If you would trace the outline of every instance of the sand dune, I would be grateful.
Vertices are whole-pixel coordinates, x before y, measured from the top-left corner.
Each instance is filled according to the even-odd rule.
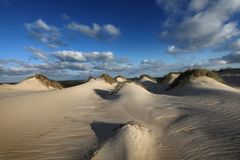
[[[201,77],[195,78],[189,81],[184,82],[180,82],[180,84],[172,89],[171,91],[173,94],[173,92],[181,94],[192,94],[194,92],[196,94],[200,93],[196,90],[199,90],[200,92],[205,89],[208,90],[221,90],[233,92],[240,92],[240,90],[229,86],[225,84],[219,82],[211,78],[205,76]]]
[[[153,159],[151,158],[156,156],[152,153],[154,145],[154,138],[150,130],[146,129],[145,127],[140,124],[132,122],[124,125],[117,129],[114,130],[116,130],[113,136],[108,139],[102,144],[101,144],[99,149],[98,150],[94,152],[94,154],[91,159],[94,160],[109,160],[116,159],[126,160],[130,159],[135,160],[140,160]]]
[[[48,79],[45,76],[41,75],[35,75],[37,76],[30,77],[18,83],[13,85],[7,84],[0,85],[0,98],[8,97],[25,95],[30,94],[39,93],[37,92],[47,91],[55,89],[59,89],[63,88],[59,83]]]
[[[132,82],[116,83],[118,82],[110,83],[104,78],[92,79],[86,83],[78,86],[57,90],[48,90],[22,95],[14,95],[10,97],[2,97],[0,100],[0,159],[5,160],[13,159],[24,160],[41,159],[39,160],[54,159],[116,159],[120,160],[125,159],[131,160],[142,159],[154,160],[159,159],[167,160],[186,159],[214,160],[225,159],[238,160],[240,156],[240,128],[238,124],[240,123],[240,94],[239,90],[228,86],[206,76],[202,76],[192,79],[186,83],[180,83],[169,91],[158,94],[154,94],[145,89],[145,86]],[[130,120],[138,123],[129,123]]]

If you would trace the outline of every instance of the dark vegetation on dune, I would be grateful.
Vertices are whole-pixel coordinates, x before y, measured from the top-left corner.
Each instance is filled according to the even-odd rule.
[[[181,74],[183,72],[170,72],[162,78],[160,83],[164,81],[167,81],[171,79],[173,74]]]
[[[112,84],[116,82],[116,80],[109,75],[105,73],[103,74],[98,78],[100,78],[106,81],[107,83]]]
[[[222,78],[215,72],[211,71],[210,71],[206,69],[191,69],[193,70],[188,70],[184,72],[181,73],[178,78],[177,78],[169,85],[169,89],[171,89],[177,86],[181,83],[186,83],[191,80],[198,77],[206,76],[216,80],[217,81],[221,82],[222,84],[223,82]]]
[[[64,87],[58,82],[53,80],[48,79],[46,76],[45,76],[41,74],[36,74],[38,75],[31,76],[25,79],[35,78],[41,81],[45,86],[50,87],[61,89]]]
[[[85,80],[66,80],[62,81],[57,81],[65,88],[71,87],[83,84],[87,81]]]

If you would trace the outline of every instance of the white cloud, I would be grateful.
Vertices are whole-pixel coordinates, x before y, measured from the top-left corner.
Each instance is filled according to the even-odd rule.
[[[105,24],[107,25],[103,25],[103,30],[110,35],[115,36],[119,36],[120,34],[120,29],[111,24]]]
[[[86,61],[86,57],[84,56],[82,52],[69,50],[64,50],[62,51],[57,51],[54,55],[55,57],[61,61],[77,62]]]
[[[167,51],[167,53],[172,54],[181,54],[189,52],[183,49],[179,48],[178,48],[174,45],[170,45],[172,46],[168,46]]]
[[[176,48],[192,51],[196,51],[201,49],[217,47],[218,45],[223,43],[231,39],[240,35],[240,33],[237,22],[232,19],[232,16],[240,11],[240,0],[220,0],[216,1],[198,0],[192,0],[189,2],[183,1],[183,2],[172,0],[168,2],[168,1],[159,0],[161,5],[170,15],[163,26],[162,39],[173,42]],[[182,5],[182,3],[188,3],[189,7],[196,12],[192,13],[191,11],[185,9]],[[170,13],[169,12],[169,8],[171,8]],[[176,47],[180,45],[182,47]],[[171,16],[171,14],[174,15],[176,16]]]
[[[190,10],[197,11],[199,11],[205,8],[203,7],[207,7],[205,6],[210,2],[207,0],[191,0],[189,6]]]
[[[74,22],[70,23],[67,27],[68,29],[79,32],[89,37],[96,38],[97,38],[99,33],[101,29],[101,27],[97,24],[93,23],[92,26],[92,27],[86,25],[75,23],[77,22]]]
[[[101,26],[99,24],[93,23],[92,26],[88,26],[88,25],[81,24],[74,22],[71,23],[67,25],[67,27],[70,30],[78,32],[86,36],[93,38],[113,38],[119,36],[120,36],[120,29],[115,26],[111,24],[105,24]]]
[[[39,19],[34,22],[30,23],[25,23],[25,27],[28,32],[29,35],[33,38],[47,45],[48,47],[55,48],[60,47],[58,46],[65,44],[61,41],[60,36],[61,35],[59,30],[57,27],[50,25],[49,25],[44,21],[41,19]]]
[[[61,61],[78,62],[88,62],[93,61],[100,62],[113,61],[114,59],[114,53],[109,51],[103,52],[95,52],[97,51],[89,52],[85,52],[69,50],[64,50],[62,51],[58,51],[53,54],[54,57]]]
[[[114,60],[114,54],[112,52],[108,51],[106,52],[96,52],[84,53],[84,57],[85,56],[87,60],[92,61],[110,61]]]
[[[238,50],[240,51],[240,39],[238,39],[235,41],[227,47],[227,49],[235,51]]]
[[[48,58],[45,52],[43,52],[43,51],[32,46],[28,46],[30,47],[25,47],[25,49],[29,51],[30,53],[31,51],[31,53],[35,59],[38,59],[47,60]]]

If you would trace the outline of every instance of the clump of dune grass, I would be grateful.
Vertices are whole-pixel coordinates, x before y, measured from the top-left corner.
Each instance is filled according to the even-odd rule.
[[[61,84],[53,80],[49,79],[45,76],[42,74],[36,74],[36,75],[28,77],[27,79],[34,78],[38,79],[40,81],[47,87],[51,87],[55,88],[62,89],[63,87]]]
[[[109,75],[105,73],[103,74],[98,78],[104,79],[107,83],[111,84],[116,83],[116,80]]]
[[[223,81],[221,77],[216,73],[212,71],[210,71],[206,69],[192,69],[181,73],[169,86],[169,89],[171,89],[177,86],[181,83],[186,83],[193,79],[195,79],[195,78],[204,76],[209,77],[219,82],[223,83]]]

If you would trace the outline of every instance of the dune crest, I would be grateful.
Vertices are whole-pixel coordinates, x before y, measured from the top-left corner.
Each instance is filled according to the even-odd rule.
[[[139,82],[143,82],[148,81],[153,83],[157,83],[156,80],[148,75],[141,75],[139,81]]]

